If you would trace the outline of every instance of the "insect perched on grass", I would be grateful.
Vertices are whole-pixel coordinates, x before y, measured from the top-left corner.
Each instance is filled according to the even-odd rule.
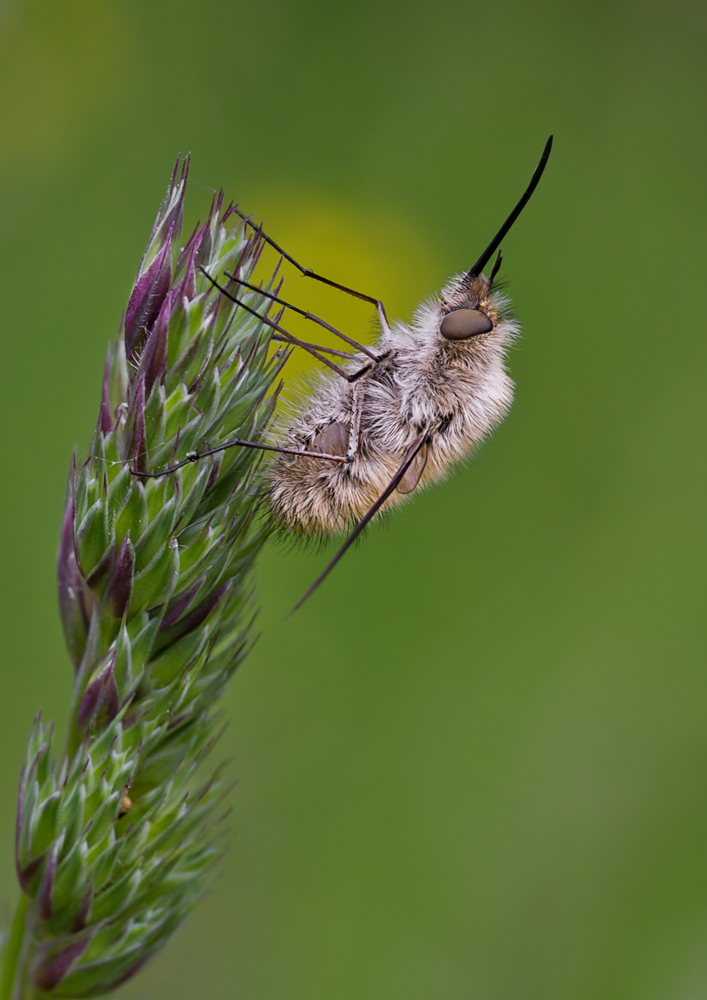
[[[236,445],[278,452],[267,472],[269,504],[274,518],[287,533],[318,538],[351,531],[344,544],[295,607],[299,607],[319,585],[377,513],[406,499],[417,487],[438,481],[453,464],[466,457],[505,416],[512,402],[513,385],[505,369],[505,353],[520,332],[506,297],[493,288],[501,262],[500,244],[533,193],[547,164],[552,144],[550,136],[527,190],[472,268],[451,278],[434,299],[420,304],[410,323],[389,323],[382,302],[303,268],[245,215],[237,213],[302,274],[376,306],[381,336],[372,348],[361,345],[317,317],[244,280],[242,276],[227,273],[228,278],[301,315],[341,337],[354,351],[337,351],[300,341],[277,322],[261,315],[204,272],[222,293],[255,315],[273,330],[272,339],[306,349],[329,369],[295,417],[281,446],[234,440],[214,448],[186,454],[185,460],[156,476]],[[498,250],[488,278],[482,271]]]

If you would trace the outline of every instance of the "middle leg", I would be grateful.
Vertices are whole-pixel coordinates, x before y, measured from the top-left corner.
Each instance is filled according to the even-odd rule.
[[[390,333],[390,327],[382,300],[357,291],[316,273],[310,268],[305,268],[300,264],[271,238],[264,233],[261,226],[257,226],[253,221],[236,207],[232,210],[248,225],[252,228],[271,246],[295,267],[304,276],[321,282],[362,300],[373,304],[376,308],[381,328],[384,334]]]
[[[355,341],[312,313],[299,308],[273,294],[226,271],[226,277],[268,298],[326,329],[375,361],[379,359],[377,355],[364,346]],[[200,270],[208,276],[207,272],[200,265]]]
[[[364,365],[354,373],[349,374],[319,353],[317,349],[295,337],[275,322],[258,312],[224,288],[202,268],[201,269],[208,280],[218,291],[235,304],[241,307],[282,336],[288,342],[303,349],[315,357],[326,366],[337,373],[348,382],[354,382],[371,369],[378,359]]]

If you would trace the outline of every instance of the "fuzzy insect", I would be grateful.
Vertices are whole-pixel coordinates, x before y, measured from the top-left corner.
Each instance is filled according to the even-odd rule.
[[[507,298],[493,288],[501,262],[500,244],[533,193],[547,164],[552,144],[551,135],[529,185],[507,220],[470,270],[452,277],[434,300],[420,304],[411,322],[389,324],[382,302],[305,269],[259,229],[262,238],[305,275],[375,305],[382,334],[372,349],[359,344],[322,320],[249,283],[236,274],[227,277],[337,334],[355,351],[335,351],[298,340],[277,322],[254,312],[272,331],[272,339],[306,349],[329,369],[292,422],[282,446],[235,440],[216,448],[187,454],[185,460],[158,476],[230,446],[256,447],[279,453],[267,471],[268,499],[273,516],[286,533],[319,538],[350,531],[347,541],[295,607],[299,607],[318,586],[376,514],[405,500],[419,487],[437,482],[454,464],[467,457],[504,418],[513,400],[513,384],[505,368],[506,351],[520,333]],[[207,276],[222,293],[252,312],[245,303]],[[488,277],[482,271],[497,250],[499,251]],[[257,228],[244,214],[244,222]]]

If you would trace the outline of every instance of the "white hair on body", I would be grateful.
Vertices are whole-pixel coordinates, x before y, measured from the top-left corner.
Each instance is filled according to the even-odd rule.
[[[413,445],[423,434],[426,442],[401,481],[382,506],[383,510],[403,502],[416,488],[438,482],[454,464],[467,457],[504,418],[513,400],[513,384],[505,368],[506,350],[520,334],[507,298],[493,291],[490,280],[480,274],[470,284],[465,273],[450,279],[436,300],[421,303],[409,324],[398,322],[382,333],[373,351],[384,358],[353,384],[327,372],[319,377],[319,384],[290,422],[286,442],[291,449],[346,456],[356,392],[360,409],[360,430],[355,455],[348,464],[280,454],[268,470],[268,492],[271,509],[284,531],[319,538],[345,532],[361,519],[383,493]],[[462,339],[449,339],[441,333],[442,322],[449,313],[466,309],[480,312],[491,320],[492,330]],[[367,358],[358,354],[343,368],[349,374],[361,369]]]
[[[132,471],[134,475],[155,478],[175,473],[186,465],[234,447],[255,448],[278,455],[266,473],[267,496],[275,523],[290,537],[324,537],[352,529],[338,552],[292,610],[296,610],[315,590],[378,513],[402,501],[417,488],[438,481],[456,463],[467,457],[504,418],[513,400],[513,386],[505,367],[507,349],[520,334],[508,301],[493,284],[501,262],[500,245],[535,190],[547,164],[553,142],[550,135],[530,183],[504,223],[469,271],[453,277],[434,300],[421,303],[410,322],[389,325],[382,301],[304,268],[235,205],[232,209],[256,232],[256,240],[268,244],[302,274],[376,306],[381,335],[371,350],[313,314],[286,301],[269,289],[251,284],[242,273],[223,272],[229,283],[226,287],[199,265],[211,284],[270,329],[269,340],[306,350],[338,377],[324,374],[292,417],[282,444],[235,438],[188,453],[174,465],[157,472]],[[301,341],[279,324],[286,309],[332,332],[355,350],[353,354]],[[260,312],[242,297],[248,290],[283,307],[276,321]],[[483,270],[498,250],[488,278]],[[330,356],[347,359],[336,365]]]

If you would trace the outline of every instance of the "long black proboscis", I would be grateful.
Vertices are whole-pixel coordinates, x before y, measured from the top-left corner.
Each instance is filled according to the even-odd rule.
[[[546,144],[540,161],[525,192],[491,242],[467,274],[467,281],[471,282],[482,272],[484,267],[497,249],[531,197],[541,178],[547,164],[552,147],[553,139],[551,134]]]
[[[418,453],[427,439],[426,435],[421,435],[408,450],[402,463],[389,484],[381,495],[370,508],[351,533],[334,557],[293,608],[287,617],[293,614],[311,595],[315,591],[341,559],[349,548],[360,535],[368,524],[399,484]]]

